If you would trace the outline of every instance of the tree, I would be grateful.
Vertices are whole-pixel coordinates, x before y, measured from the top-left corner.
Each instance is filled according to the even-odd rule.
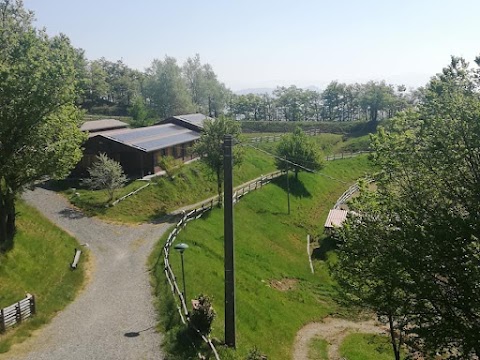
[[[221,117],[213,120],[205,119],[203,131],[200,138],[194,146],[192,151],[200,156],[202,160],[214,174],[217,181],[217,192],[220,200],[221,198],[223,179],[224,159],[223,140],[225,134],[231,134],[237,141],[240,137],[241,131],[240,126],[237,122]],[[233,148],[234,164],[239,165],[242,160],[242,151],[238,146]]]
[[[389,197],[381,196],[377,193],[368,191],[364,183],[360,191],[361,195],[350,203],[348,208],[352,211],[343,225],[336,233],[339,248],[337,261],[332,268],[335,279],[343,291],[344,299],[353,304],[370,310],[376,313],[380,320],[389,324],[392,348],[396,360],[400,360],[400,349],[404,342],[406,331],[406,323],[404,315],[408,313],[410,302],[409,296],[405,289],[409,279],[397,261],[398,257],[403,253],[403,239],[399,230],[399,226],[397,217]]]
[[[161,118],[166,118],[171,116],[190,112],[194,108],[185,82],[182,76],[181,70],[174,58],[166,56],[164,61],[155,59],[149,69],[147,69],[147,74],[145,90],[146,96],[149,100],[150,104]]]
[[[277,154],[281,159],[277,159],[277,167],[282,170],[288,170],[292,168],[294,169],[296,179],[298,179],[298,172],[304,168],[312,170],[317,170],[323,168],[323,160],[317,146],[298,126],[294,132],[295,133],[284,135],[277,148]],[[288,160],[288,162],[282,160],[284,159]]]
[[[80,146],[86,137],[79,130],[79,112],[75,106],[77,81],[75,67],[78,54],[64,35],[49,38],[43,31],[37,31],[31,24],[33,14],[25,10],[21,1],[12,1],[0,0],[0,156],[0,248],[5,250],[13,245],[16,218],[15,203],[16,197],[26,185],[45,176],[62,177],[68,174],[70,170],[81,158]]]
[[[364,206],[361,210],[361,221],[352,223],[345,239],[347,243],[364,234],[365,246],[374,245],[388,247],[390,243],[397,244],[396,251],[368,254],[372,267],[380,256],[385,256],[392,260],[392,265],[401,275],[402,281],[397,283],[400,291],[408,295],[401,311],[408,330],[407,342],[419,349],[429,358],[441,353],[442,358],[469,359],[480,354],[480,286],[480,221],[479,205],[480,199],[480,158],[477,153],[480,146],[480,103],[478,70],[472,70],[463,59],[453,57],[450,65],[440,74],[433,78],[424,91],[423,103],[418,105],[418,110],[410,110],[395,117],[386,128],[380,128],[374,139],[375,158],[382,171],[378,179],[379,212],[390,214],[390,219],[377,226],[365,223],[363,219],[374,218],[376,209],[372,206]],[[343,261],[339,265],[359,266],[357,272],[362,270],[362,257],[349,256],[350,265]],[[363,282],[359,278],[359,286],[368,286],[369,277],[365,277]],[[389,225],[395,231],[385,231]],[[386,285],[384,291],[389,292]]]
[[[121,164],[109,158],[104,152],[98,155],[97,159],[88,170],[91,178],[84,179],[83,184],[88,187],[94,190],[106,190],[109,196],[107,203],[111,201],[114,197],[114,194],[116,190],[121,188],[126,183],[127,179],[124,173]]]

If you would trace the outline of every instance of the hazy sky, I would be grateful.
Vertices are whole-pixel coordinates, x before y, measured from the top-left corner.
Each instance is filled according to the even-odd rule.
[[[470,62],[480,53],[480,0],[346,0],[342,1],[306,0],[287,1],[279,0],[169,0],[24,0],[25,6],[35,12],[38,27],[46,27],[50,34],[65,33],[76,47],[84,48],[88,59],[106,58],[113,61],[121,59],[129,66],[142,70],[149,66],[154,58],[162,58],[166,55],[173,56],[181,63],[188,57],[200,54],[202,62],[211,64],[219,79],[233,90],[257,87],[273,87],[277,85],[323,86],[332,80],[349,82],[385,79],[389,82],[411,86],[422,85],[449,62],[450,55],[464,56]]]

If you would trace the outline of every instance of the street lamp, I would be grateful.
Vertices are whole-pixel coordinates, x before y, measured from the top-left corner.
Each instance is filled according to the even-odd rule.
[[[181,256],[182,271],[183,287],[183,295],[185,303],[186,304],[187,303],[186,294],[185,280],[184,265],[184,258],[183,256],[184,252],[188,247],[188,245],[184,243],[180,243],[176,245],[175,244],[174,249],[180,252]]]

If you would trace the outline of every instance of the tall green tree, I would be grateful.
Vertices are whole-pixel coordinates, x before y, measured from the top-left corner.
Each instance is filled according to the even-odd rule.
[[[216,178],[217,184],[217,192],[220,199],[221,199],[222,188],[223,180],[224,160],[223,140],[225,134],[229,134],[238,140],[241,134],[241,129],[239,123],[220,116],[219,118],[212,120],[205,119],[203,131],[200,138],[194,146],[193,152],[201,157],[201,161],[205,163],[212,172]],[[234,165],[239,165],[242,160],[242,150],[236,145],[233,150],[234,161]]]
[[[390,226],[386,221],[380,228],[367,224],[362,219],[375,216],[375,208],[366,206],[360,211],[361,220],[351,224],[350,235],[346,237],[345,242],[353,241],[364,231],[371,234],[364,241],[374,240],[388,250],[389,243],[402,244],[396,250],[385,254],[373,253],[369,255],[370,264],[376,261],[375,257],[384,256],[394,260],[393,267],[398,270],[405,281],[399,283],[399,289],[408,296],[402,315],[410,336],[405,339],[430,358],[440,354],[444,359],[469,359],[480,355],[480,286],[480,214],[478,204],[480,200],[480,120],[479,70],[472,70],[463,59],[453,57],[450,65],[440,74],[433,78],[424,91],[423,103],[418,105],[418,110],[402,113],[393,119],[387,127],[380,129],[374,139],[375,159],[383,171],[378,179],[378,195],[384,205],[379,210],[391,215]],[[358,266],[357,272],[362,270],[362,257],[348,257],[352,267]],[[369,286],[367,278],[358,286]],[[384,231],[388,225],[393,231]]]
[[[74,104],[76,99],[77,74],[75,68],[75,63],[78,54],[65,36],[49,37],[42,31],[36,30],[32,25],[33,14],[25,10],[21,1],[12,1],[0,0],[0,7],[0,163],[0,248],[5,249],[12,246],[15,232],[15,222],[16,216],[15,205],[16,197],[26,185],[44,176],[59,177],[65,176],[81,157],[80,143],[85,139],[79,129],[79,113]]]
[[[150,100],[150,105],[156,112],[160,118],[166,118],[175,115],[183,114],[191,112],[194,107],[189,94],[187,86],[182,76],[181,68],[179,67],[175,58],[166,56],[164,60],[155,59],[150,67],[147,71],[145,90],[146,98]]]
[[[324,165],[321,153],[318,147],[311,138],[309,138],[298,126],[294,132],[295,133],[284,135],[277,148],[277,154],[281,159],[277,159],[277,167],[282,170],[289,170],[293,168],[297,180],[298,178],[298,172],[306,168],[312,170],[320,170]],[[288,162],[282,160],[284,159],[288,160]]]

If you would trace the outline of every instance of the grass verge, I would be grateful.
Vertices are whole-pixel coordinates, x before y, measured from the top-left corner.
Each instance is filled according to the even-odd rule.
[[[328,355],[328,343],[325,339],[319,338],[314,338],[309,344],[309,349],[308,356],[309,360],[329,360]]]
[[[237,353],[225,352],[224,358],[244,358],[255,347],[272,359],[289,359],[296,331],[309,322],[321,320],[327,315],[344,311],[335,302],[335,285],[329,275],[326,260],[329,254],[324,254],[325,258],[314,262],[315,274],[311,274],[306,253],[306,239],[307,233],[319,238],[323,231],[323,223],[331,206],[346,188],[358,178],[373,170],[367,156],[330,162],[320,174],[300,173],[298,182],[291,176],[291,215],[287,215],[286,177],[276,179],[273,183],[245,197],[235,208],[237,320]],[[218,317],[215,321],[212,335],[221,340],[223,336],[224,310],[223,265],[223,212],[217,208],[200,219],[189,224],[178,237],[177,241],[187,243],[190,247],[185,253],[185,268],[187,293],[189,300],[202,292],[213,297]],[[170,314],[161,320],[161,327],[167,334],[167,342],[172,341],[174,345],[166,345],[171,349],[178,349],[175,335],[176,315],[170,316],[174,312],[168,302],[172,297],[165,281],[162,264],[154,264],[163,244],[162,238],[152,255],[151,262],[155,269],[154,284],[159,297],[160,314]],[[180,257],[172,252],[171,263],[176,274],[181,274]]]
[[[69,266],[73,258],[75,248],[79,246],[76,240],[44,218],[38,211],[19,200],[17,206],[18,215],[17,224],[18,229],[14,242],[14,247],[10,252],[0,255],[0,308],[7,306],[25,297],[26,292],[36,295],[37,314],[29,320],[0,336],[0,353],[7,352],[13,344],[21,342],[30,336],[32,331],[49,322],[52,317],[74,299],[85,279],[84,265],[88,260],[87,254],[83,255],[78,268],[73,272]]]
[[[354,360],[390,360],[394,358],[392,347],[387,336],[368,334],[355,333],[347,336],[342,343],[340,347],[340,353],[343,358]]]

